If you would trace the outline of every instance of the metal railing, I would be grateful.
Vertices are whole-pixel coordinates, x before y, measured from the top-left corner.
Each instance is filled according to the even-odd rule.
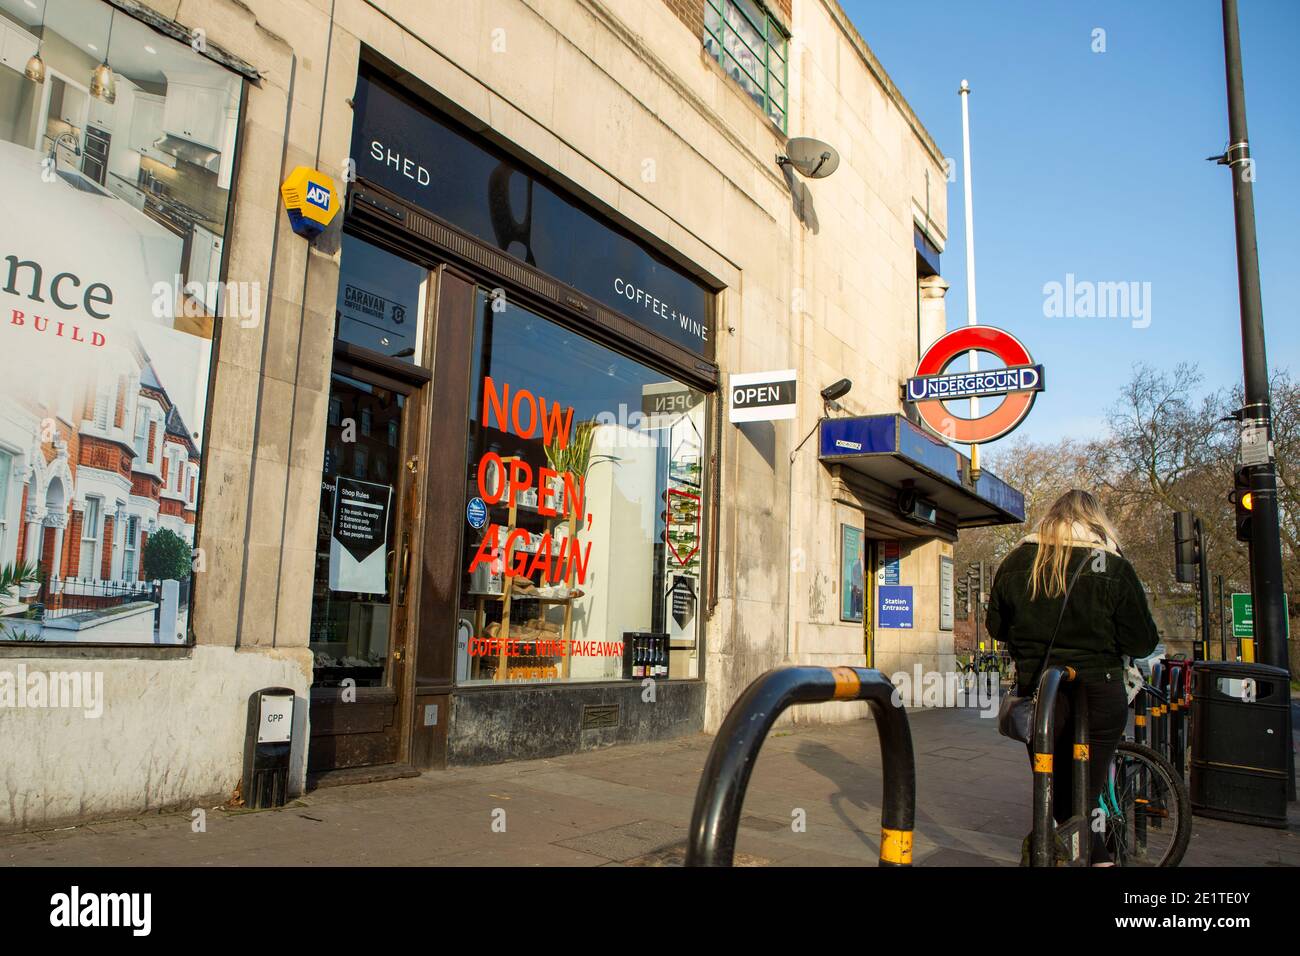
[[[134,601],[156,601],[156,582],[142,581],[111,581],[71,577],[51,577],[42,582],[38,600],[43,609],[43,619],[57,618],[87,611],[111,608]]]
[[[1066,842],[1070,864],[1088,866],[1091,844],[1087,812],[1087,795],[1089,764],[1088,712],[1086,695],[1074,669],[1059,665],[1046,667],[1039,680],[1032,747],[1033,775],[1033,827],[1030,839],[1030,865],[1036,867],[1054,866],[1055,837],[1058,833]],[[1054,773],[1055,737],[1055,703],[1062,684],[1069,684],[1073,728],[1071,817],[1057,828],[1053,812],[1055,781]]]
[[[778,717],[791,705],[832,701],[866,701],[871,708],[880,741],[884,779],[879,866],[911,866],[915,808],[915,764],[906,710],[894,702],[895,688],[881,672],[865,668],[798,666],[773,669],[756,679],[732,706],[716,737],[703,770],[692,817],[686,860],[686,866],[731,866],[744,797],[760,748]]]

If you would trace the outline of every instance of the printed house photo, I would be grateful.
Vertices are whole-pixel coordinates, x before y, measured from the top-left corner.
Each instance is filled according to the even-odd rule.
[[[0,640],[93,643],[186,643],[212,339],[223,290],[219,283],[241,82],[183,46],[93,0],[52,0],[47,4],[0,0],[6,69],[0,69],[0,174],[6,182],[6,211],[0,226],[0,340],[7,371],[0,381],[0,573]]]

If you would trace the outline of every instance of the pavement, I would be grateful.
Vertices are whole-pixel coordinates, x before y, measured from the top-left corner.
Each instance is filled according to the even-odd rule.
[[[255,811],[206,808],[200,826],[193,811],[153,814],[70,828],[0,837],[0,863],[10,866],[240,866],[245,865],[628,866],[681,865],[696,788],[712,737],[699,735],[673,741],[615,747],[557,758],[433,772],[412,778],[315,790],[277,810]],[[869,721],[774,731],[763,747],[747,793],[737,846],[737,866],[876,866],[882,777],[876,731]],[[1030,778],[1024,746],[996,735],[995,721],[966,708],[910,712],[917,771],[917,806],[913,862],[919,866],[1017,866],[1022,838],[1030,829]],[[1183,866],[1300,866],[1300,805],[1292,803],[1288,829],[1270,829],[1193,817],[1193,838]]]

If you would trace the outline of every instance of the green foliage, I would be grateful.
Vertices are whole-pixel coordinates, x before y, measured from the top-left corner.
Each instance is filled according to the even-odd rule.
[[[577,477],[585,477],[591,466],[603,461],[616,462],[621,459],[610,455],[591,456],[594,432],[599,423],[594,419],[577,423],[573,435],[564,448],[560,448],[557,440],[544,447],[548,463],[553,470],[562,475],[567,472]]]
[[[16,561],[10,564],[0,566],[0,594],[6,593],[19,585],[26,584],[38,583],[40,579],[40,570],[36,564],[22,561]]]
[[[167,529],[162,529],[149,536],[143,555],[143,570],[146,580],[184,580],[190,576],[192,568],[192,549],[184,539]]]

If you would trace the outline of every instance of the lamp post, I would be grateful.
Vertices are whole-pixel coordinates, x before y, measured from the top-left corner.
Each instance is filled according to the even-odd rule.
[[[1253,598],[1254,633],[1259,662],[1289,670],[1275,467],[1273,457],[1271,408],[1263,321],[1253,194],[1254,169],[1249,150],[1236,0],[1222,0],[1229,128],[1229,145],[1223,156],[1211,157],[1229,168],[1232,179],[1243,358],[1245,404],[1240,414],[1242,464],[1249,478],[1253,506],[1250,558]]]

